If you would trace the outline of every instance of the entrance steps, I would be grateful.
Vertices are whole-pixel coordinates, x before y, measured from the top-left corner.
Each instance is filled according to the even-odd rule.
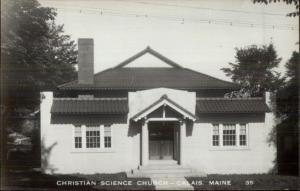
[[[149,164],[146,166],[141,166],[137,169],[132,170],[130,173],[126,173],[128,177],[140,177],[159,178],[167,178],[186,177],[190,177],[195,176],[199,177],[206,176],[206,174],[197,170],[194,169],[187,166],[178,165],[176,161],[171,160],[169,161],[149,161]]]
[[[201,177],[206,176],[205,172],[201,172],[187,166],[177,165],[177,161],[169,160],[165,160],[155,161],[151,160],[147,166],[141,166],[137,169],[133,170],[129,173],[127,173],[127,176],[137,178],[139,177],[150,178],[156,190],[194,190],[193,186],[191,186],[185,177],[196,177],[194,176]]]

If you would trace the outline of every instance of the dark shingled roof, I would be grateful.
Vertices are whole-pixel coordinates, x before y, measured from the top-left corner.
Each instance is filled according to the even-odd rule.
[[[53,104],[51,109],[51,113],[56,114],[124,114],[128,113],[128,102],[126,98],[89,98],[91,99],[83,98],[57,98],[53,100]]]
[[[266,112],[270,112],[270,110],[265,102],[266,101],[262,98],[252,98],[244,99],[234,98],[230,99],[226,98],[198,98],[196,104],[196,110],[198,114],[203,113],[255,113]]]
[[[71,82],[63,85],[59,86],[60,89],[88,89],[86,90],[95,89],[125,89],[134,90],[154,88],[163,87],[167,88],[184,89],[195,89],[193,90],[202,89],[236,89],[239,87],[237,85],[226,81],[220,80],[210,76],[184,68],[117,68],[115,69],[109,69],[105,71],[99,73],[94,76],[94,85],[78,84],[77,80]]]
[[[109,114],[127,114],[129,110],[128,107],[128,102],[127,98],[89,98],[91,99],[83,98],[55,98],[51,110],[51,114],[102,114],[100,115]],[[268,112],[270,111],[263,98],[234,99],[222,98],[197,98],[196,107],[196,114],[207,113],[257,113]]]
[[[77,80],[58,86],[61,89],[91,90],[96,89],[109,89],[111,90],[116,89],[135,90],[164,87],[166,88],[185,89],[190,89],[194,90],[201,89],[238,89],[239,87],[237,84],[218,79],[208,75],[185,68],[181,66],[148,47],[146,49],[131,57],[115,67],[106,70],[98,73],[94,75],[94,84],[89,85],[83,84],[78,84]],[[135,68],[123,67],[128,64],[134,60],[142,56],[147,53],[148,53],[156,57],[172,67],[159,68],[145,67]]]

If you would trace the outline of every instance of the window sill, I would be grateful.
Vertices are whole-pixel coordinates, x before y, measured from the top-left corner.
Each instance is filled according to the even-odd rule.
[[[215,147],[211,146],[209,150],[210,151],[238,151],[245,150],[249,150],[251,149],[247,146],[243,147],[244,146],[225,146],[219,147],[221,146]]]
[[[89,149],[83,148],[85,149],[72,149],[71,153],[112,153],[116,152],[114,150],[110,148],[105,149],[101,148],[103,149]]]

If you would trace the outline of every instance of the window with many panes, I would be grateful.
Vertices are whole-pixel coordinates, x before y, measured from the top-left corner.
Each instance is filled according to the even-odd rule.
[[[104,149],[108,149],[112,148],[112,129],[110,125],[88,126],[84,125],[74,126],[73,140],[74,140],[73,144],[73,148],[74,148],[79,151],[83,149],[95,150],[98,151]]]
[[[219,146],[219,124],[213,124],[213,138],[212,136],[213,140],[212,138],[213,144],[213,146]]]
[[[86,148],[100,148],[100,127],[86,127]]]
[[[75,141],[74,139],[75,148],[82,148],[82,135],[81,126],[75,126],[75,130],[74,137]]]
[[[246,136],[246,124],[240,124],[240,133],[239,137],[240,145],[242,146],[246,146],[247,145]]]
[[[107,148],[111,148],[111,127],[109,125],[105,125],[104,128],[104,147]]]
[[[247,125],[243,123],[241,124],[228,123],[226,124],[212,124],[212,146],[216,147],[219,146],[225,146],[223,147],[230,146],[246,146],[248,145],[247,141]]]
[[[236,145],[236,128],[235,124],[224,124],[223,127],[223,145],[226,146],[232,146]]]

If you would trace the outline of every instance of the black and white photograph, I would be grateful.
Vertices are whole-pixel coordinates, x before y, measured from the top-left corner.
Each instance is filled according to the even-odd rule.
[[[299,0],[5,0],[1,0],[1,164],[1,190],[300,190],[299,167],[299,58]]]

